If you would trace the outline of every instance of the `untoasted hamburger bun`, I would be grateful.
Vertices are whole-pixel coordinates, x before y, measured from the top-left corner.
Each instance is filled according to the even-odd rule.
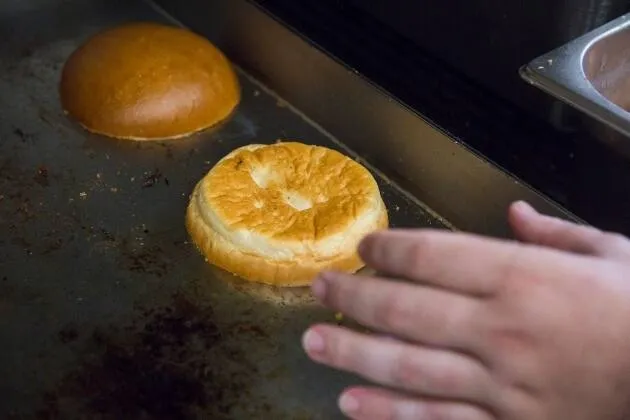
[[[137,140],[156,140],[182,137],[217,124],[230,116],[240,100],[240,89],[237,77],[226,57],[206,39],[188,30],[154,23],[132,23],[109,29],[95,35],[75,51],[65,63],[60,84],[60,95],[63,109],[89,131],[112,137]]]
[[[357,245],[365,235],[388,227],[388,215],[377,184],[368,170],[356,162],[340,153],[327,148],[291,142],[268,145],[253,144],[235,150],[219,161],[195,187],[187,210],[186,225],[192,239],[210,263],[250,281],[282,286],[303,286],[308,284],[319,272],[328,268],[353,273],[364,265],[357,253]]]

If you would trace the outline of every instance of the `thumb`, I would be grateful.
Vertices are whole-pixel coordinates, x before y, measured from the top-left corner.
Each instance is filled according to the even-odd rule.
[[[508,220],[517,239],[524,242],[570,252],[630,261],[630,241],[625,237],[619,234],[607,233],[593,227],[580,225],[557,218],[538,213],[535,209],[525,202],[520,201],[512,204],[509,209]]]

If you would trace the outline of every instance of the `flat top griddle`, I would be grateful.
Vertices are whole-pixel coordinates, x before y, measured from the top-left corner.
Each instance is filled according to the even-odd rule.
[[[307,289],[282,290],[249,284],[207,264],[188,239],[184,224],[185,207],[194,184],[225,154],[242,145],[288,139],[335,148],[359,158],[241,70],[243,98],[237,114],[226,124],[183,140],[140,143],[114,140],[87,133],[63,115],[56,90],[64,61],[79,44],[96,31],[127,21],[170,21],[148,3],[92,0],[42,1],[8,2],[0,8],[0,183],[0,418],[140,418],[158,419],[219,418],[332,419],[338,415],[335,406],[336,393],[357,379],[308,362],[300,347],[300,334],[314,321],[335,321],[334,314],[314,303]],[[432,215],[415,199],[374,170],[394,227],[447,227],[447,223]]]

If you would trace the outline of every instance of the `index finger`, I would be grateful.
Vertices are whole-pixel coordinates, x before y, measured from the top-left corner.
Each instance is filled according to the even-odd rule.
[[[579,270],[580,265],[586,269],[584,258],[540,247],[468,234],[446,231],[417,229],[419,230],[391,230],[368,235],[359,245],[359,254],[366,264],[386,276],[403,278],[450,290],[455,292],[479,296],[494,295],[502,284],[516,275],[533,278],[549,275],[550,269],[559,270]]]

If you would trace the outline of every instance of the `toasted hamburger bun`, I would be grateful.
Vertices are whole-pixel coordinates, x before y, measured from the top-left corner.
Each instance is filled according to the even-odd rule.
[[[365,235],[388,227],[388,215],[377,184],[368,170],[353,160],[334,150],[295,142],[266,145],[253,144],[236,149],[221,160],[198,182],[190,198],[186,216],[186,226],[193,241],[210,263],[250,281],[286,287],[308,285],[320,271],[328,268],[353,273],[365,265],[357,254],[357,245]]]
[[[159,140],[183,137],[195,132],[215,125],[228,118],[240,101],[240,88],[237,77],[226,57],[206,39],[186,29],[153,23],[132,23],[109,29],[95,35],[81,46],[69,57],[64,66],[60,84],[60,97],[63,109],[89,131],[111,137],[136,140]]]

